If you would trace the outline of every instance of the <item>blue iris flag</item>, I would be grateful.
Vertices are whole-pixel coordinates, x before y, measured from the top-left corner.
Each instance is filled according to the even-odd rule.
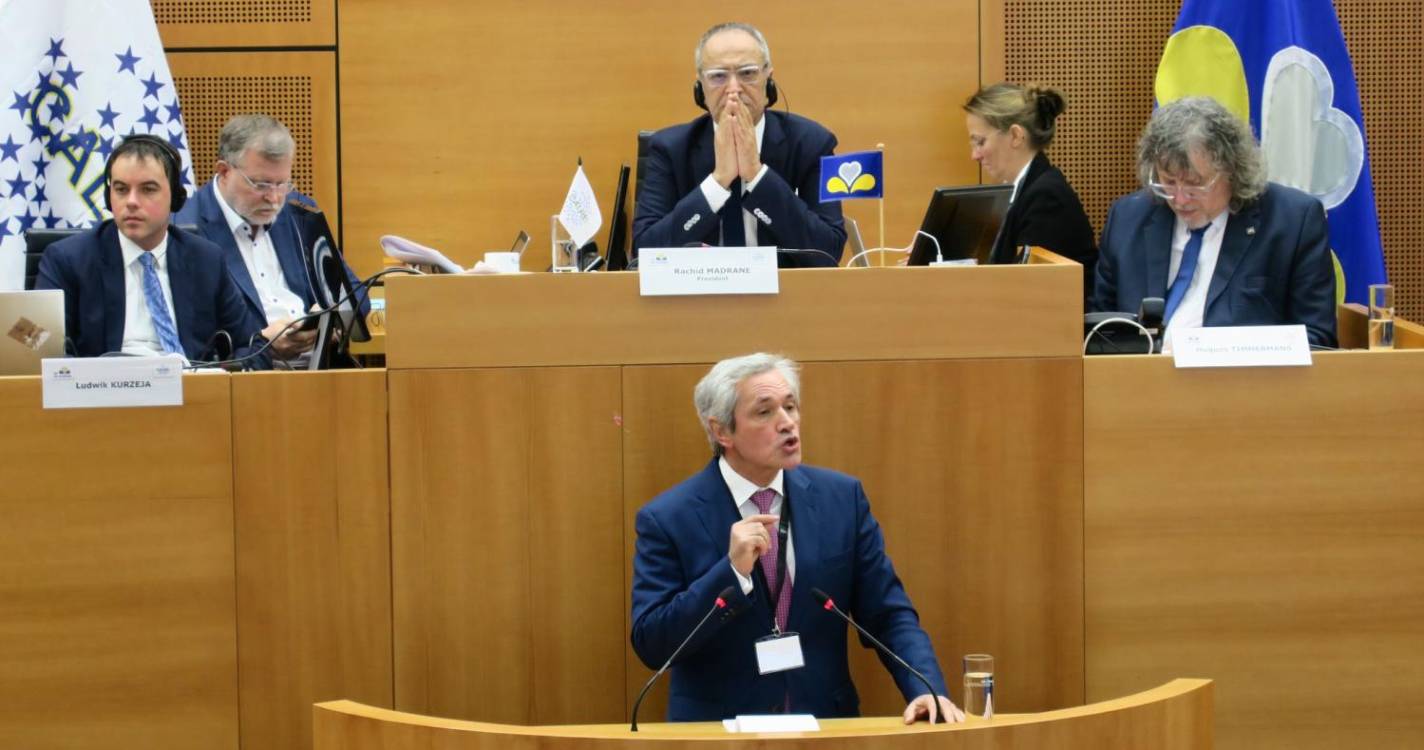
[[[821,157],[820,198],[822,203],[848,199],[883,198],[883,152],[876,150]]]

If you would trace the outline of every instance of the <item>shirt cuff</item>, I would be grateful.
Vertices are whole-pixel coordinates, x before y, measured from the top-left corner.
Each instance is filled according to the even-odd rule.
[[[732,565],[733,572],[739,583],[744,596],[750,595],[753,589],[753,579],[749,576],[744,576]],[[729,566],[731,564],[729,559]]]
[[[719,212],[731,196],[730,190],[721,186],[710,173],[701,183],[700,188],[713,214]]]
[[[764,163],[755,177],[750,181],[745,184],[744,193],[752,192],[769,170],[768,165]]]

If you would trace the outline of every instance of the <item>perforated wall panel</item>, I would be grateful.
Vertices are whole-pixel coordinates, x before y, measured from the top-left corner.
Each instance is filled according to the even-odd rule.
[[[179,92],[196,177],[200,185],[211,177],[216,156],[219,130],[230,117],[242,113],[261,112],[277,118],[291,131],[297,145],[293,168],[293,178],[298,190],[311,195],[314,183],[312,152],[313,134],[313,112],[312,79],[304,76],[213,76],[191,77],[176,76],[175,83]]]
[[[240,23],[304,23],[312,20],[312,0],[150,0],[157,24],[217,24]]]
[[[1136,188],[1133,170],[1135,140],[1151,111],[1152,83],[1163,46],[1180,8],[1180,0],[1004,0],[1005,78],[1019,82],[1037,81],[1061,87],[1069,102],[1049,154],[1078,191],[1096,228],[1100,231],[1111,199]],[[1413,321],[1424,320],[1424,172],[1420,168],[1424,141],[1424,3],[1389,0],[1336,0],[1335,4],[1352,57],[1361,95],[1387,267],[1396,289],[1399,314]]]

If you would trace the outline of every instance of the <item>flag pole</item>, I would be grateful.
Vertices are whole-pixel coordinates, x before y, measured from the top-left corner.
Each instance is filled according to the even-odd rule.
[[[881,266],[884,267],[885,237],[884,202],[884,193],[882,187],[881,196],[878,201],[879,207],[879,245]],[[876,147],[882,154],[882,167],[881,171],[882,181],[884,176],[883,157],[883,153],[885,149],[885,143],[877,143]]]

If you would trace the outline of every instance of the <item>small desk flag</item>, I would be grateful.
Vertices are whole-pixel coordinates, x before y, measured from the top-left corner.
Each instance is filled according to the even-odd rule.
[[[598,232],[602,224],[602,218],[593,189],[580,164],[575,173],[559,216],[560,221],[577,247],[582,247]]]
[[[876,150],[821,157],[820,194],[819,199],[822,203],[848,199],[883,198],[883,152]]]

